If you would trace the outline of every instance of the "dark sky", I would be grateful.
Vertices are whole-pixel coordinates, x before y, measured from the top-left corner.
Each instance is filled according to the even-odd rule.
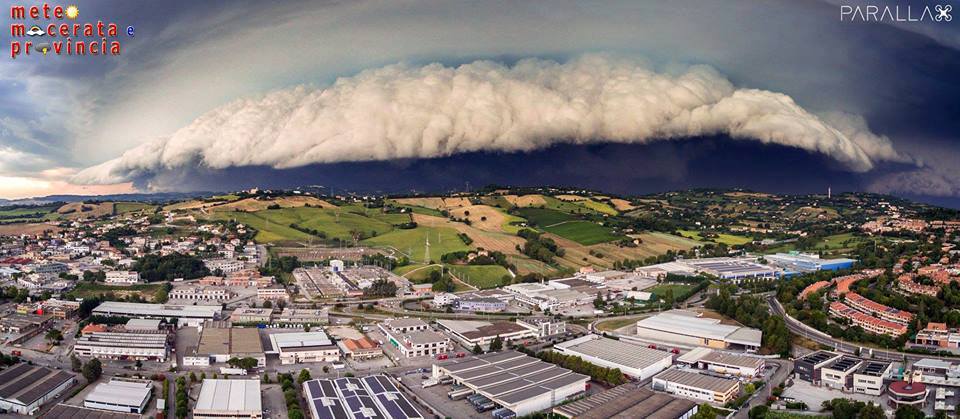
[[[34,57],[0,60],[0,180],[0,197],[70,192],[90,193],[129,190],[204,190],[256,186],[332,185],[366,191],[438,190],[493,183],[517,185],[560,184],[633,194],[691,187],[740,187],[774,192],[867,191],[894,194],[954,206],[960,196],[960,100],[960,21],[854,22],[841,20],[841,5],[867,5],[867,1],[694,1],[412,2],[208,1],[133,2],[103,0],[82,2],[80,21],[110,21],[136,27],[136,38],[124,38],[121,57]],[[633,78],[601,94],[576,83],[605,72],[604,66],[649,73],[651,79]],[[472,76],[465,102],[455,102],[444,89],[430,90],[439,75]],[[939,2],[909,2],[915,11]]]

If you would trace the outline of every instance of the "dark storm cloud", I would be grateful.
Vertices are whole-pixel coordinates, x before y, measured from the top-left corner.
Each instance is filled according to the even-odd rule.
[[[0,63],[0,95],[16,94],[17,105],[0,105],[0,145],[44,158],[50,166],[85,166],[106,161],[154,137],[168,135],[211,109],[235,99],[303,83],[324,86],[337,77],[354,74],[360,70],[403,61],[416,65],[438,61],[451,66],[481,58],[512,61],[533,56],[563,61],[586,52],[610,52],[631,57],[647,57],[657,68],[710,64],[737,86],[783,92],[805,108],[820,112],[840,111],[863,115],[874,133],[890,137],[896,149],[923,156],[927,143],[949,144],[944,153],[956,155],[957,74],[956,26],[927,27],[839,22],[838,4],[781,0],[764,2],[746,1],[722,2],[683,1],[661,2],[367,2],[276,2],[232,1],[118,2],[94,1],[81,3],[81,17],[99,17],[137,26],[137,39],[125,43],[124,55],[118,59],[71,59],[31,63],[24,60]],[[56,121],[43,131],[21,139],[24,125],[11,125],[3,132],[4,116],[16,116],[12,121]],[[958,179],[938,167],[925,167],[953,184]],[[745,158],[765,157],[762,146]],[[150,183],[169,188],[160,177]]]

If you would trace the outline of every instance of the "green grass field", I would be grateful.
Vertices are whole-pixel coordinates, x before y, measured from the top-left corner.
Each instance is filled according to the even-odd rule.
[[[675,298],[677,298],[695,287],[692,285],[673,283],[664,283],[644,290],[644,291],[653,293],[658,298],[664,298],[668,290],[672,290]]]
[[[111,292],[117,295],[139,294],[144,298],[148,300],[152,300],[163,284],[161,283],[139,284],[127,286],[120,286],[108,285],[100,283],[93,283],[80,281],[77,286],[68,293],[76,298],[84,298],[93,297]]]
[[[297,241],[314,239],[314,237],[306,233],[290,228],[289,223],[283,224],[262,217],[254,213],[238,212],[213,212],[211,218],[217,220],[235,220],[240,223],[253,227],[257,230],[257,234],[254,239],[258,242],[263,243],[272,243],[288,241]]]
[[[18,208],[4,207],[0,207],[0,221],[5,223],[28,222],[38,222],[58,219],[60,215],[55,212],[58,206],[54,205],[49,205],[45,206],[39,206]]]
[[[117,214],[122,214],[144,210],[152,211],[156,207],[150,204],[138,202],[116,202],[114,205],[114,212]]]
[[[517,214],[521,217],[541,228],[567,221],[570,221],[576,219],[574,217],[566,213],[554,209],[538,208],[521,208],[517,210]]]
[[[571,202],[565,201],[549,196],[544,196],[544,200],[546,201],[545,208],[552,209],[570,214],[593,214],[599,212],[588,206],[582,205],[578,202]]]
[[[438,262],[443,254],[458,251],[470,250],[471,248],[463,243],[457,235],[456,229],[442,227],[421,227],[414,229],[398,229],[388,233],[361,241],[364,245],[393,248],[404,254],[408,254],[413,261],[420,262],[424,261],[425,249],[425,242],[429,236],[430,246],[430,259]]]
[[[447,265],[447,267],[456,277],[469,284],[481,289],[493,288],[504,285],[503,277],[509,275],[508,271],[504,267],[497,265]]]
[[[823,251],[826,256],[836,256],[843,255],[852,251],[860,244],[869,241],[869,238],[857,235],[853,233],[843,233],[824,237],[810,249],[806,249],[802,251],[810,251],[814,252]],[[798,250],[795,242],[790,242],[767,248],[764,252],[768,254],[775,253],[788,252]]]
[[[597,212],[609,215],[617,215],[618,213],[614,208],[607,204],[603,202],[595,201],[591,199],[587,199],[580,201],[575,201],[576,204],[583,206]]]
[[[552,233],[584,245],[590,245],[614,241],[623,238],[612,234],[610,229],[593,222],[585,221],[569,221],[544,228],[545,231]]]
[[[228,219],[235,218],[239,221],[250,225],[259,231],[255,239],[259,242],[270,242],[304,240],[312,238],[310,234],[291,228],[290,224],[295,224],[303,228],[316,230],[324,233],[328,239],[338,238],[342,240],[352,240],[356,231],[368,237],[382,234],[392,231],[393,227],[390,223],[341,209],[328,209],[309,207],[298,207],[258,211],[253,213],[233,212],[218,212],[213,215],[215,219]]]
[[[727,246],[740,245],[751,242],[753,239],[749,237],[742,236],[723,233],[717,233],[718,237],[712,239],[713,242],[726,244]],[[680,234],[688,238],[699,241],[709,241],[709,239],[704,239],[700,232],[691,230],[679,230]]]
[[[359,206],[342,206],[341,210],[376,220],[393,225],[398,225],[408,223],[411,221],[411,217],[409,213],[384,213],[378,208],[367,208]]]

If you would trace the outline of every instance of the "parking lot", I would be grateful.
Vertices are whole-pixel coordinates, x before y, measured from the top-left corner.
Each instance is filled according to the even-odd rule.
[[[844,398],[867,402],[881,403],[884,407],[888,396],[884,395],[879,397],[859,393],[845,392],[830,389],[826,387],[817,387],[808,382],[796,379],[793,385],[785,388],[782,397],[795,399],[798,402],[802,402],[806,403],[810,411],[817,412],[822,411],[822,403],[836,398]]]
[[[480,419],[488,419],[492,416],[489,411],[481,413],[476,411],[467,400],[461,400],[455,401],[450,399],[447,395],[451,387],[450,385],[437,385],[426,388],[422,388],[423,377],[429,378],[431,374],[429,370],[425,372],[398,374],[402,383],[418,397],[438,410],[446,417]]]

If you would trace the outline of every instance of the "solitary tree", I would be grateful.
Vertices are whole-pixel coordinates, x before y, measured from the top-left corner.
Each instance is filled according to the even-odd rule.
[[[307,369],[303,369],[300,373],[297,380],[298,384],[302,384],[303,382],[308,381],[311,379],[311,375],[309,370]]]
[[[495,352],[499,351],[503,349],[503,341],[502,339],[498,334],[490,344],[490,348],[489,348],[491,352]]]
[[[83,365],[82,370],[82,375],[86,378],[88,382],[93,382],[100,378],[102,374],[102,365],[99,359],[94,358]]]
[[[475,344],[475,345],[472,350],[473,353],[476,354],[481,354],[483,351],[479,344]]]

